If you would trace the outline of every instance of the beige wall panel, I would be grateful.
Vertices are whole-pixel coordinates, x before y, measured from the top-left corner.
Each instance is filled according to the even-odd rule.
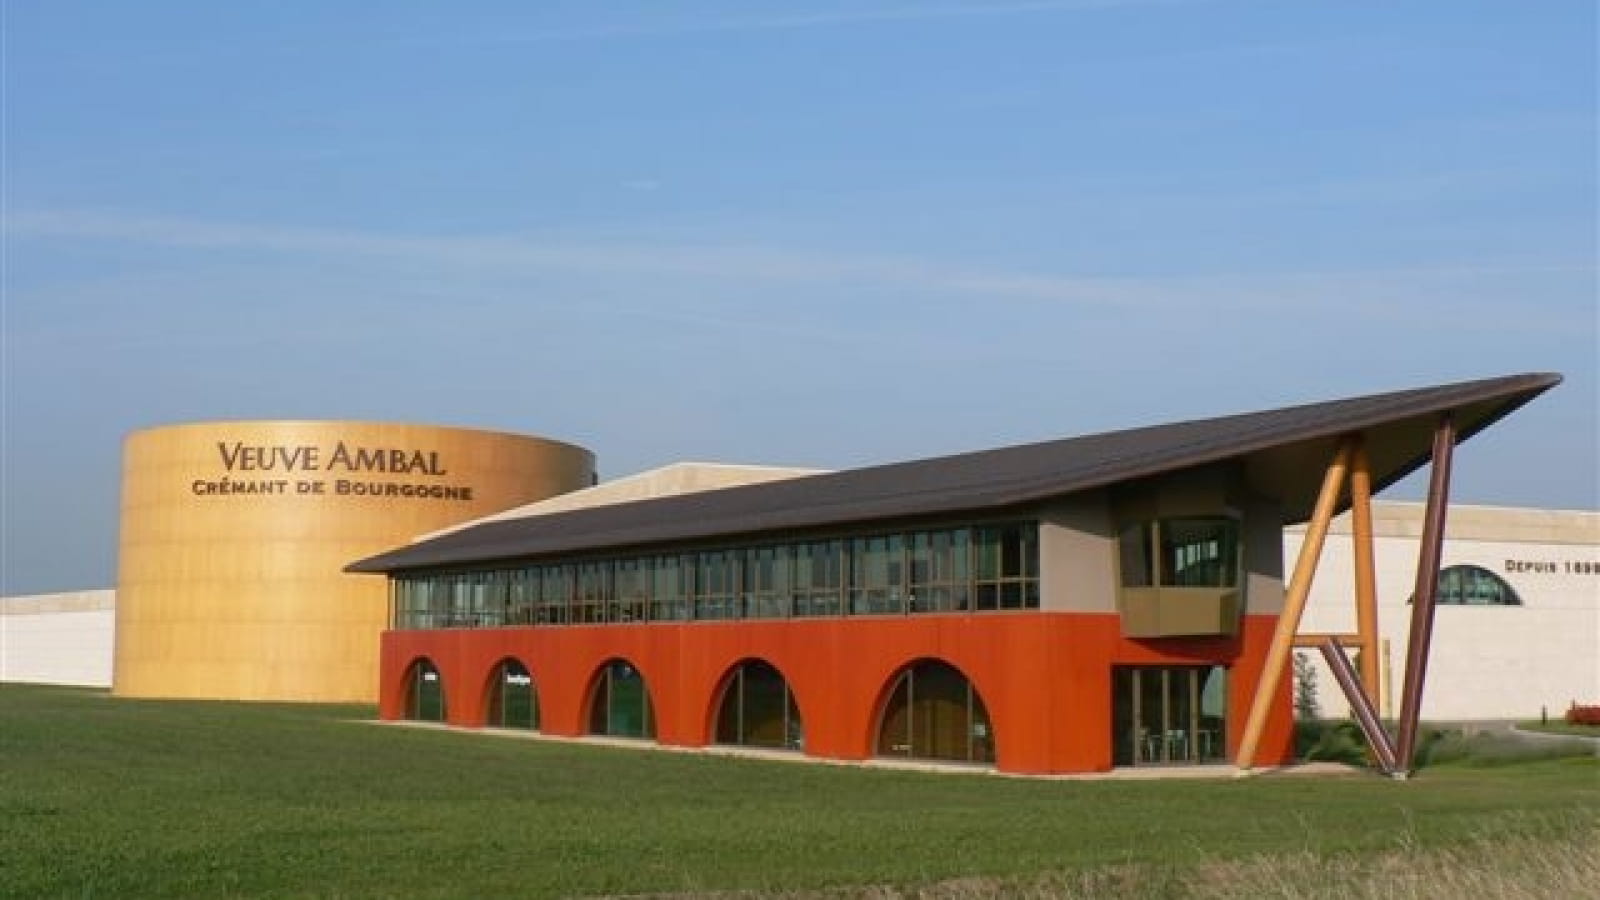
[[[1251,615],[1279,614],[1283,609],[1285,598],[1285,586],[1282,547],[1283,543],[1283,513],[1276,503],[1261,498],[1251,497],[1244,502],[1243,543],[1244,555],[1245,613]]]
[[[273,421],[194,423],[135,432],[125,442],[113,689],[120,696],[370,703],[377,698],[378,637],[387,619],[387,581],[381,576],[344,574],[343,566],[446,526],[591,485],[595,460],[588,450],[561,442],[504,433],[391,423]],[[340,491],[340,481],[383,491],[379,496]],[[455,496],[400,495],[404,485],[434,494],[455,490]],[[237,493],[240,482],[258,490]]]
[[[1040,560],[1043,592],[1040,607],[1046,611],[1108,613],[1116,612],[1118,576],[1116,568],[1116,544],[1109,501],[1105,491],[1095,491],[1066,498],[1042,510],[1040,520]]]

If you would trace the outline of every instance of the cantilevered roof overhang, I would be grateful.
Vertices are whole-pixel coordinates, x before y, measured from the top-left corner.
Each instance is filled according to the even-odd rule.
[[[1029,444],[518,519],[487,522],[355,562],[346,568],[352,572],[389,572],[593,551],[605,552],[728,537],[797,532],[883,520],[905,520],[1014,508],[1097,488],[1226,461],[1241,462],[1251,488],[1280,501],[1289,524],[1308,518],[1325,469],[1342,435],[1362,434],[1370,461],[1374,490],[1381,490],[1427,462],[1438,416],[1452,414],[1459,441],[1469,438],[1561,381],[1556,373],[1529,373]]]

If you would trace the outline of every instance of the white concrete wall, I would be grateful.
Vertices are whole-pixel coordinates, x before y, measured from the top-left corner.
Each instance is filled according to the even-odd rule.
[[[1447,538],[1442,551],[1441,567],[1470,563],[1492,571],[1512,586],[1523,602],[1523,606],[1438,606],[1423,697],[1422,717],[1429,720],[1537,719],[1543,707],[1557,717],[1573,702],[1600,703],[1600,514],[1566,512],[1563,527],[1550,527],[1551,511],[1507,510],[1467,507],[1447,518]],[[1414,591],[1421,509],[1417,504],[1383,504],[1376,512],[1375,558],[1380,634],[1389,647],[1380,667],[1386,680],[1379,703],[1388,717],[1397,713],[1405,666],[1411,606],[1408,601]],[[1300,632],[1355,632],[1353,549],[1347,517],[1341,517],[1326,544]],[[1349,707],[1317,651],[1306,650],[1316,664],[1318,695],[1323,716],[1344,716]],[[1298,528],[1285,533],[1286,571],[1292,568],[1304,535]],[[1542,517],[1538,527],[1530,527],[1530,517]]]
[[[679,462],[594,485],[416,536],[412,541],[420,542],[488,522],[501,521],[698,492],[751,485],[827,473],[829,470],[694,462]]]
[[[0,598],[0,681],[107,687],[111,686],[115,619],[113,589]]]

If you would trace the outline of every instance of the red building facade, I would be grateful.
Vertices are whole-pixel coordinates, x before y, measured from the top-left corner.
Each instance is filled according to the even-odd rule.
[[[1227,672],[1227,717],[1217,755],[1192,754],[1194,762],[1231,759],[1276,617],[1248,615],[1237,637],[1156,642],[1124,639],[1119,618],[1113,615],[976,613],[970,615],[725,623],[674,623],[390,632],[383,637],[382,718],[400,720],[415,703],[417,663],[431,661],[443,685],[445,722],[466,727],[484,727],[500,685],[501,663],[510,658],[524,665],[537,692],[541,732],[574,737],[590,734],[598,687],[608,663],[621,660],[642,674],[656,718],[653,738],[663,744],[697,748],[716,743],[718,715],[739,665],[758,659],[780,672],[795,698],[804,727],[804,753],[843,761],[877,757],[882,727],[899,676],[920,662],[941,661],[963,674],[986,706],[992,729],[995,765],[1001,771],[1034,774],[1108,770],[1113,767],[1113,667],[1125,666],[1157,671],[1170,667],[1223,666]],[[1292,750],[1290,701],[1285,686],[1263,739],[1260,763],[1286,762]]]

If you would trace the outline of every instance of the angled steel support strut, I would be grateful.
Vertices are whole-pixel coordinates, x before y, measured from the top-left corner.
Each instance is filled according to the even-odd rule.
[[[1384,773],[1393,775],[1397,770],[1396,752],[1388,734],[1384,731],[1376,709],[1359,682],[1356,671],[1336,637],[1330,636],[1318,647],[1344,694]]]
[[[1408,772],[1412,767],[1434,617],[1439,567],[1442,551],[1453,450],[1456,434],[1452,416],[1447,412],[1441,417],[1435,430],[1432,451],[1432,468],[1413,596],[1406,666],[1399,716],[1399,730],[1396,750],[1398,771]]]

